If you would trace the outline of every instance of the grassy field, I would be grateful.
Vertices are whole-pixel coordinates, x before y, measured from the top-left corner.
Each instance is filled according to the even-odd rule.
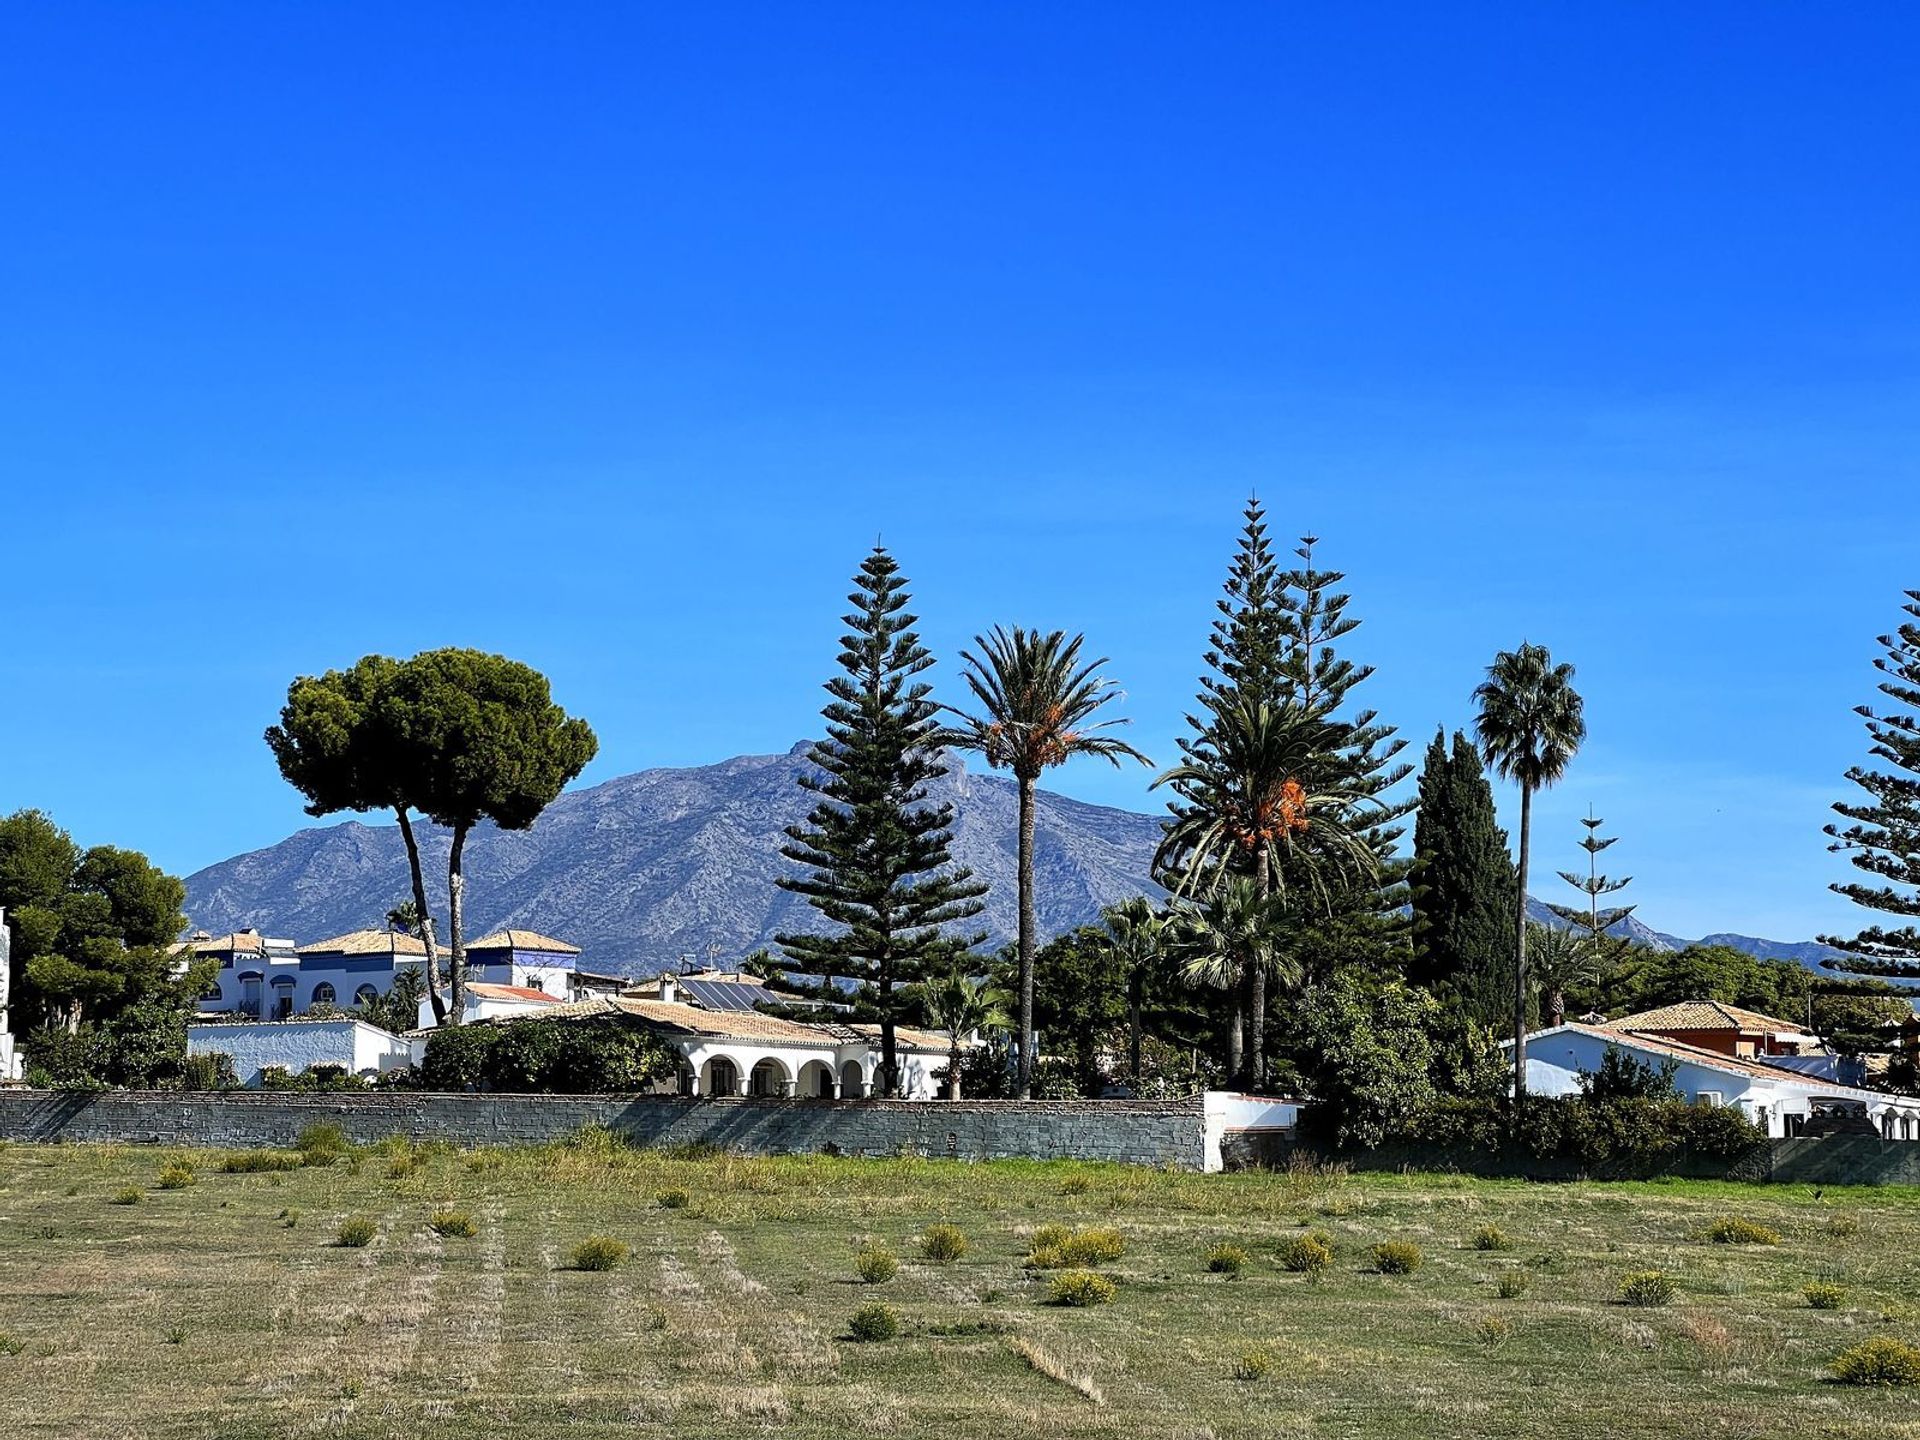
[[[1920,1192],[1743,1188],[1727,1184],[1555,1185],[1303,1172],[1203,1177],[1105,1166],[703,1157],[632,1151],[590,1137],[571,1145],[499,1153],[383,1146],[286,1172],[224,1173],[222,1153],[0,1145],[0,1432],[8,1436],[669,1436],[1210,1437],[1311,1436],[1847,1436],[1920,1434],[1920,1392],[1835,1385],[1822,1372],[1835,1353],[1872,1334],[1920,1338]],[[1046,1303],[1055,1272],[1026,1266],[1034,1230],[1047,1223],[1118,1229],[1126,1253],[1098,1267],[1117,1283],[1111,1304],[1077,1309]],[[1333,1239],[1334,1262],[1317,1280],[1279,1265],[1280,1248],[1312,1227]],[[1649,1268],[1674,1276],[1680,1293],[1661,1309],[1617,1304],[1622,1277]],[[573,1246],[592,1234],[619,1238],[633,1254],[611,1271],[569,1268]],[[898,1338],[860,1344],[847,1331],[855,1310],[876,1299],[898,1312]],[[936,1221],[960,1226],[971,1246],[958,1261],[925,1261],[917,1237]],[[1775,1228],[1779,1245],[1712,1243],[1707,1230],[1729,1216]],[[1415,1274],[1376,1273],[1370,1246],[1411,1240],[1424,1256]],[[872,1285],[855,1277],[856,1252],[878,1241],[899,1257],[898,1274]],[[1205,1252],[1224,1242],[1248,1254],[1239,1276],[1208,1272]],[[437,1234],[430,1221],[449,1206],[471,1216],[473,1235]],[[1842,1287],[1834,1309],[1813,1309],[1802,1291],[1816,1281]],[[373,1222],[364,1248],[334,1244],[344,1220]],[[1509,1250],[1474,1249],[1475,1231],[1492,1224],[1512,1240]]]

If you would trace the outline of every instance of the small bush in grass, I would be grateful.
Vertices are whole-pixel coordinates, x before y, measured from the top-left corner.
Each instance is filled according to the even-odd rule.
[[[1081,1269],[1069,1269],[1061,1272],[1053,1277],[1049,1292],[1049,1303],[1076,1308],[1102,1305],[1110,1302],[1117,1292],[1114,1282],[1109,1278],[1093,1270]]]
[[[1062,1248],[1063,1257],[1070,1266],[1088,1266],[1117,1261],[1125,1254],[1126,1243],[1119,1231],[1109,1227],[1091,1227],[1074,1233]]]
[[[377,1234],[377,1223],[369,1216],[357,1215],[349,1217],[342,1222],[337,1231],[335,1241],[336,1246],[346,1248],[361,1248],[370,1244]]]
[[[1372,1246],[1369,1255],[1374,1269],[1377,1273],[1392,1275],[1410,1275],[1418,1271],[1423,1261],[1422,1253],[1417,1245],[1407,1241],[1386,1241]]]
[[[873,1301],[863,1305],[854,1314],[849,1323],[849,1332],[854,1340],[865,1343],[883,1342],[895,1338],[899,1332],[900,1324],[898,1316],[893,1308],[881,1302]]]
[[[219,1168],[224,1173],[268,1173],[301,1168],[305,1161],[298,1152],[266,1149],[230,1153],[223,1157]]]
[[[165,1344],[177,1346],[184,1344],[187,1338],[187,1328],[182,1324],[176,1323],[168,1326],[162,1333],[162,1339]]]
[[[572,1268],[582,1271],[596,1272],[611,1271],[628,1258],[631,1249],[623,1242],[608,1236],[592,1236],[575,1246],[570,1257]]]
[[[465,1211],[446,1209],[435,1213],[429,1223],[435,1233],[445,1238],[472,1238],[477,1235],[477,1227],[471,1215]]]
[[[1669,1276],[1657,1269],[1630,1273],[1621,1281],[1617,1294],[1618,1301],[1625,1305],[1644,1308],[1660,1307],[1669,1304],[1678,1294],[1678,1284]]]
[[[1844,1350],[1828,1366],[1835,1381],[1852,1385],[1901,1387],[1920,1385],[1920,1348],[1885,1335],[1870,1338]]]
[[[1076,1174],[1065,1178],[1060,1187],[1060,1194],[1068,1196],[1075,1196],[1085,1194],[1091,1189],[1092,1182],[1089,1176],[1081,1174]]]
[[[1270,1352],[1261,1347],[1249,1347],[1239,1352],[1233,1366],[1232,1375],[1235,1380],[1243,1382],[1254,1382],[1265,1378],[1273,1366],[1273,1358]]]
[[[1319,1232],[1308,1232],[1291,1238],[1281,1247],[1279,1259],[1283,1267],[1290,1272],[1306,1274],[1309,1278],[1318,1279],[1334,1262],[1334,1251],[1328,1239]]]
[[[661,1208],[675,1210],[687,1208],[691,1200],[690,1192],[683,1188],[671,1188],[661,1191],[657,1196],[657,1202]]]
[[[21,1354],[25,1348],[25,1343],[9,1333],[0,1332],[0,1357],[10,1358]]]
[[[1501,1299],[1516,1299],[1525,1296],[1531,1288],[1532,1276],[1529,1271],[1515,1266],[1503,1271],[1496,1282],[1496,1291]]]
[[[897,1273],[899,1262],[888,1247],[876,1242],[862,1246],[855,1254],[855,1272],[863,1283],[878,1284],[891,1280]]]
[[[1059,1250],[1073,1234],[1071,1227],[1063,1224],[1049,1222],[1038,1226],[1029,1238],[1029,1253],[1036,1253],[1044,1249]]]
[[[958,1260],[966,1254],[969,1248],[969,1241],[964,1231],[951,1224],[939,1223],[929,1226],[922,1234],[919,1241],[921,1252],[926,1259],[936,1263],[945,1264]]]
[[[282,1227],[290,1229],[297,1227],[301,1213],[297,1208],[283,1208],[276,1217]]]
[[[1772,1228],[1741,1217],[1722,1217],[1706,1231],[1708,1240],[1717,1244],[1776,1246],[1781,1243],[1781,1233]]]
[[[1211,1247],[1204,1256],[1206,1267],[1210,1273],[1238,1276],[1247,1264],[1248,1254],[1242,1247],[1228,1243],[1220,1243]]]
[[[296,1137],[294,1148],[302,1157],[302,1163],[309,1166],[330,1166],[350,1152],[351,1146],[341,1126],[334,1122],[316,1122],[303,1128]]]
[[[197,1184],[197,1175],[188,1165],[177,1163],[170,1163],[160,1170],[156,1183],[161,1190],[176,1190],[188,1188]]]
[[[1803,1294],[1810,1308],[1824,1310],[1838,1309],[1844,1302],[1847,1294],[1845,1287],[1829,1282],[1814,1282],[1804,1287]]]
[[[1829,1237],[1842,1240],[1851,1239],[1859,1235],[1860,1223],[1856,1215],[1848,1213],[1836,1213],[1829,1218],[1824,1227]]]
[[[117,1205],[134,1205],[140,1203],[143,1197],[143,1193],[139,1188],[130,1186],[120,1189],[112,1198],[110,1203]]]
[[[1514,1242],[1497,1225],[1487,1224],[1478,1228],[1471,1237],[1472,1249],[1484,1252],[1500,1252],[1512,1249]]]
[[[1495,1314],[1480,1316],[1472,1326],[1476,1340],[1491,1349],[1503,1343],[1511,1336],[1513,1328],[1512,1322],[1503,1316]]]

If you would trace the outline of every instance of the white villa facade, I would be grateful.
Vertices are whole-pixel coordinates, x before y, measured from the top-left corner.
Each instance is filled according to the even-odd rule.
[[[366,1022],[347,1016],[307,1019],[210,1021],[187,1025],[187,1050],[190,1055],[224,1054],[232,1059],[237,1080],[249,1089],[261,1086],[266,1070],[277,1069],[295,1076],[314,1066],[339,1066],[346,1074],[370,1077],[415,1063],[415,1051],[409,1040]]]
[[[1920,1140],[1920,1098],[1865,1090],[1812,1076],[1756,1058],[1737,1057],[1671,1039],[1581,1023],[1568,1023],[1527,1037],[1527,1085],[1530,1093],[1553,1096],[1580,1094],[1580,1077],[1595,1072],[1610,1049],[1657,1069],[1673,1064],[1673,1080],[1681,1095],[1695,1104],[1737,1107],[1775,1138],[1802,1135],[1816,1122],[1863,1121],[1888,1140]]]

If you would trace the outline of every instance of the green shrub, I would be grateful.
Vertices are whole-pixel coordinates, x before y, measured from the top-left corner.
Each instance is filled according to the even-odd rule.
[[[117,1205],[132,1205],[140,1203],[143,1198],[143,1193],[139,1188],[130,1186],[120,1189],[112,1198],[110,1203]]]
[[[300,1152],[266,1149],[231,1152],[224,1156],[219,1167],[223,1173],[263,1173],[284,1171],[301,1168],[306,1162]]]
[[[1310,1231],[1292,1237],[1282,1246],[1279,1255],[1281,1265],[1290,1272],[1301,1273],[1317,1279],[1334,1263],[1334,1252],[1330,1241],[1322,1232]]]
[[[892,1280],[899,1269],[897,1259],[888,1247],[878,1242],[869,1242],[856,1252],[854,1269],[861,1281],[868,1284],[877,1284]]]
[[[1228,1243],[1221,1243],[1213,1246],[1206,1252],[1204,1258],[1207,1270],[1211,1273],[1238,1276],[1247,1264],[1248,1254],[1242,1247]]]
[[[25,1342],[7,1332],[0,1332],[0,1357],[10,1358],[21,1354],[25,1349]]]
[[[1053,1277],[1049,1292],[1049,1303],[1070,1307],[1089,1307],[1109,1303],[1117,1293],[1115,1284],[1111,1279],[1093,1270],[1081,1269],[1063,1270]]]
[[[865,1343],[883,1342],[895,1338],[899,1332],[900,1324],[898,1316],[892,1307],[874,1300],[863,1305],[854,1313],[849,1323],[849,1332],[854,1340]]]
[[[968,1252],[970,1242],[964,1231],[952,1224],[938,1223],[928,1227],[920,1236],[919,1243],[922,1255],[932,1262],[944,1264],[958,1260]]]
[[[310,1166],[330,1166],[349,1153],[351,1146],[341,1126],[333,1122],[315,1122],[303,1128],[297,1136],[293,1147],[302,1157],[304,1164]]]
[[[1471,1244],[1473,1249],[1484,1252],[1500,1252],[1512,1249],[1514,1241],[1495,1225],[1487,1224],[1478,1228],[1471,1237]]]
[[[1775,1229],[1741,1217],[1722,1217],[1706,1231],[1706,1238],[1713,1243],[1724,1244],[1776,1246],[1781,1243],[1781,1234]]]
[[[1072,1230],[1068,1225],[1050,1222],[1041,1225],[1035,1229],[1029,1240],[1029,1253],[1036,1253],[1044,1249],[1058,1250],[1071,1238]]]
[[[1491,1099],[1442,1099],[1423,1106],[1393,1123],[1385,1137],[1388,1142],[1519,1163],[1555,1161],[1600,1178],[1649,1177],[1667,1173],[1684,1154],[1728,1162],[1746,1158],[1766,1144],[1765,1133],[1735,1106],[1705,1107],[1680,1101],[1633,1097],[1606,1099],[1532,1096],[1518,1118],[1510,1117],[1504,1101]]]
[[[336,1246],[347,1248],[361,1248],[370,1244],[377,1234],[377,1224],[370,1216],[354,1215],[344,1220],[339,1227],[335,1239]]]
[[[1231,1374],[1236,1381],[1253,1382],[1263,1379],[1273,1368],[1273,1357],[1268,1350],[1258,1347],[1249,1347],[1240,1351],[1235,1360]]]
[[[1847,1294],[1845,1287],[1829,1282],[1815,1282],[1807,1285],[1803,1290],[1803,1294],[1810,1308],[1824,1310],[1838,1309],[1844,1302]]]
[[[1060,1187],[1060,1193],[1065,1196],[1075,1196],[1085,1194],[1091,1189],[1092,1183],[1091,1178],[1083,1174],[1076,1174],[1068,1177],[1063,1181]]]
[[[276,1217],[282,1227],[290,1229],[297,1227],[301,1214],[298,1209],[290,1208],[283,1208]]]
[[[623,1242],[608,1236],[592,1236],[576,1245],[571,1252],[570,1261],[572,1268],[579,1271],[600,1272],[612,1270],[628,1258],[631,1249]]]
[[[1647,1308],[1664,1306],[1672,1301],[1678,1293],[1677,1283],[1669,1276],[1657,1270],[1648,1270],[1629,1274],[1622,1279],[1617,1294],[1618,1302],[1630,1306]]]
[[[1860,1223],[1857,1216],[1845,1212],[1832,1215],[1827,1221],[1824,1228],[1831,1238],[1844,1240],[1856,1237],[1860,1230]]]
[[[663,1039],[640,1023],[618,1016],[586,1021],[523,1019],[512,1025],[440,1027],[429,1035],[417,1079],[422,1090],[570,1093],[634,1092],[677,1073],[681,1057]]]
[[[1900,1387],[1920,1385],[1920,1348],[1888,1336],[1873,1336],[1844,1350],[1830,1363],[1829,1371],[1837,1382],[1855,1385]]]
[[[1491,1349],[1503,1343],[1512,1335],[1513,1323],[1502,1315],[1488,1314],[1477,1318],[1472,1327],[1476,1339]]]
[[[180,1061],[180,1089],[188,1091],[210,1091],[229,1090],[237,1087],[238,1079],[232,1057],[224,1053],[185,1054]]]
[[[163,1190],[176,1190],[188,1188],[197,1184],[197,1176],[191,1167],[181,1163],[175,1162],[163,1166],[159,1173],[156,1181],[157,1187]]]
[[[1423,1256],[1418,1246],[1409,1241],[1395,1241],[1380,1242],[1370,1248],[1369,1255],[1374,1269],[1377,1273],[1392,1275],[1410,1275],[1418,1271],[1423,1261]]]
[[[162,1333],[163,1343],[175,1346],[184,1344],[187,1338],[188,1332],[185,1325],[176,1322],[166,1327]]]
[[[1516,1299],[1525,1296],[1531,1288],[1532,1276],[1530,1272],[1518,1267],[1510,1267],[1502,1271],[1496,1284],[1496,1291],[1501,1299]]]
[[[1089,1266],[1117,1261],[1125,1254],[1126,1243],[1119,1231],[1109,1227],[1091,1227],[1075,1232],[1060,1249],[1063,1257],[1069,1266]]]
[[[445,1238],[472,1238],[477,1235],[477,1227],[469,1212],[451,1209],[443,1209],[434,1214],[429,1223],[435,1233]]]
[[[657,1196],[657,1202],[661,1208],[674,1210],[686,1208],[690,1204],[691,1196],[685,1188],[671,1188],[661,1191]]]

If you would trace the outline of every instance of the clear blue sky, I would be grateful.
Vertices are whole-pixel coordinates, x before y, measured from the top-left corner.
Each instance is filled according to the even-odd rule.
[[[1258,489],[1284,535],[1311,529],[1350,579],[1373,702],[1416,741],[1469,718],[1468,696],[1491,652],[1530,637],[1578,664],[1593,740],[1538,814],[1538,864],[1565,866],[1588,802],[1608,818],[1645,919],[1684,934],[1729,927],[1791,939],[1863,919],[1823,889],[1844,871],[1817,831],[1864,741],[1848,708],[1870,697],[1872,644],[1920,573],[1914,502],[1920,362],[1919,16],[1895,5],[1048,6],[12,5],[0,19],[0,205],[0,807],[44,806],[83,840],[132,844],[183,873],[306,824],[260,740],[291,678],[377,651],[480,645],[536,663],[603,740],[591,780],[785,747],[812,732],[849,572],[879,533],[907,568],[947,685],[966,637],[997,620],[1083,629],[1125,686],[1140,745],[1169,757],[1245,494]],[[1142,774],[1070,768],[1058,786],[1091,800],[1153,809]]]

